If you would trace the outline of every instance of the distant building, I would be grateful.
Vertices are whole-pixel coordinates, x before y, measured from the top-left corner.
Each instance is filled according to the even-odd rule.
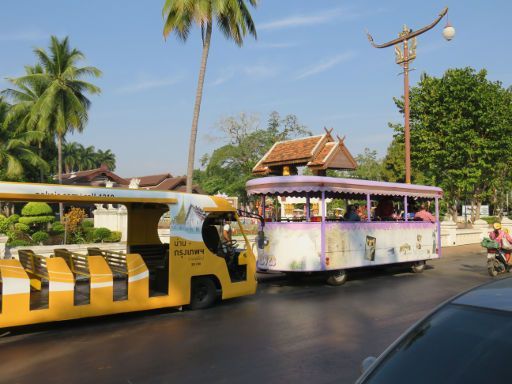
[[[156,190],[164,190],[182,192],[186,192],[186,176],[173,177],[170,173],[123,178],[108,169],[107,165],[102,165],[101,167],[89,170],[67,173],[62,175],[62,183],[69,185],[77,185],[125,188]],[[203,193],[199,186],[193,185],[193,193]]]

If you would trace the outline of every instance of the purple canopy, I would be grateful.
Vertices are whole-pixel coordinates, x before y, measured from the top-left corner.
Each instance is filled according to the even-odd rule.
[[[442,197],[442,189],[437,187],[408,184],[383,182],[354,179],[318,176],[270,176],[251,180],[246,183],[247,195],[285,194],[292,194],[310,192],[323,192],[362,194],[423,197],[428,198]]]

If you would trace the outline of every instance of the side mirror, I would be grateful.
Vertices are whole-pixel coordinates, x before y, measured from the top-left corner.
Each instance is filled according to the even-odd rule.
[[[364,359],[361,364],[361,373],[363,373],[367,371],[373,364],[377,359],[377,358],[373,356],[369,356]]]

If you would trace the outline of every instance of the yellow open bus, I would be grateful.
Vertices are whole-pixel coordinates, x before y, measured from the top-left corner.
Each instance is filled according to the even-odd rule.
[[[203,308],[211,305],[219,297],[226,299],[255,293],[257,284],[255,276],[255,259],[234,208],[225,199],[202,195],[149,190],[0,182],[0,202],[34,202],[63,203],[67,206],[103,204],[123,205],[127,211],[127,239],[125,252],[115,252],[102,248],[102,244],[88,249],[87,254],[70,251],[65,245],[55,245],[49,258],[39,255],[29,248],[18,251],[18,258],[0,259],[0,328],[161,308],[189,305],[193,308]],[[221,242],[221,227],[230,221],[238,224],[245,244]],[[158,233],[158,225],[162,215],[171,216],[169,245],[161,242]]]

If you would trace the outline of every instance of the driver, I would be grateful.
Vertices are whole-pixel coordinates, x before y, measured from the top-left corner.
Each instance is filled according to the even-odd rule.
[[[231,243],[232,241],[232,228],[230,224],[230,221],[226,220],[222,228],[222,242],[227,243]]]

